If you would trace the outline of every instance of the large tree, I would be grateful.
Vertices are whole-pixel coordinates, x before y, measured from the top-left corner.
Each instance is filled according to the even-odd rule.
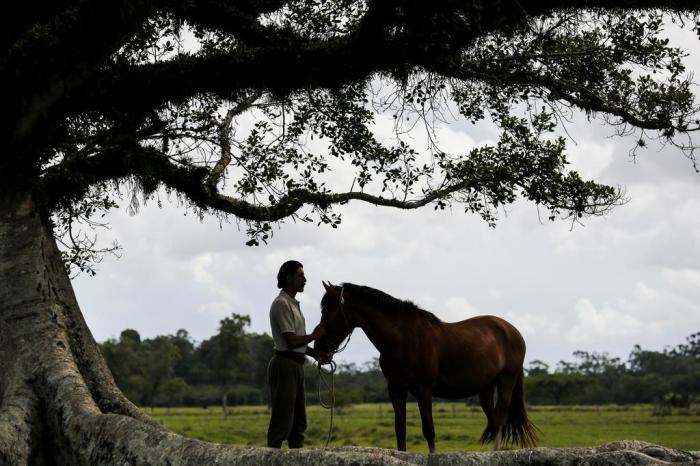
[[[0,135],[4,145],[0,155],[0,464],[180,464],[207,464],[244,458],[242,450],[196,442],[171,434],[140,412],[118,391],[80,312],[64,262],[87,271],[99,246],[76,226],[99,224],[100,214],[126,196],[135,211],[144,199],[170,196],[202,215],[211,214],[243,222],[252,244],[267,240],[273,223],[289,218],[338,225],[332,206],[354,200],[403,209],[458,204],[494,223],[497,209],[521,196],[549,210],[551,218],[603,214],[623,199],[618,189],[588,181],[566,169],[565,140],[555,136],[556,127],[576,108],[602,117],[640,149],[653,138],[675,145],[694,162],[691,134],[699,126],[694,101],[682,63],[683,54],[660,36],[665,22],[676,20],[692,26],[699,2],[636,0],[504,0],[244,0],[130,1],[65,0],[16,2],[0,16]],[[476,124],[486,120],[501,132],[494,144],[465,148],[463,153],[445,153],[433,136],[435,125],[454,117]],[[395,117],[395,139],[375,137],[373,119],[378,112]],[[427,131],[427,147],[413,147],[402,135],[414,126]],[[328,171],[353,174],[347,185],[332,184]]]

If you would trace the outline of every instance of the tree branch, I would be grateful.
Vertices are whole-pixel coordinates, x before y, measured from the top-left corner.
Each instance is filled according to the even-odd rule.
[[[118,109],[122,111],[141,113],[167,102],[181,101],[199,93],[214,93],[225,100],[244,90],[256,89],[280,95],[311,87],[334,88],[346,83],[365,80],[378,73],[403,74],[418,68],[464,79],[476,79],[504,85],[531,85],[549,89],[569,102],[588,110],[613,113],[633,125],[648,129],[661,129],[669,127],[664,121],[642,119],[623,109],[608,105],[586,89],[574,89],[561,80],[515,66],[509,68],[503,64],[493,73],[489,72],[488,63],[462,64],[462,51],[490,29],[495,30],[523,20],[523,13],[512,13],[513,6],[491,4],[478,14],[479,24],[453,24],[447,37],[438,36],[411,38],[409,33],[388,35],[385,30],[390,25],[396,28],[407,26],[384,8],[370,9],[355,31],[343,37],[328,39],[308,39],[281,29],[274,34],[284,34],[282,39],[273,34],[264,47],[251,48],[244,42],[236,50],[195,56],[180,56],[169,61],[137,66],[114,65],[95,74],[74,96],[76,104],[65,108],[69,114],[77,114],[89,109]],[[624,8],[645,8],[660,7],[660,2],[562,2],[547,3],[532,10],[537,15],[561,9],[601,5]],[[430,13],[465,10],[465,5],[446,0],[427,7]],[[671,2],[669,8],[696,8],[700,2]],[[589,98],[575,97],[573,90],[585,93]]]
[[[682,128],[674,124],[672,120],[675,115],[667,115],[665,119],[659,118],[646,118],[642,115],[637,114],[631,106],[613,105],[607,97],[596,93],[593,89],[579,85],[566,79],[552,75],[544,74],[535,69],[528,69],[523,66],[516,67],[514,71],[507,68],[491,67],[487,64],[468,61],[464,61],[457,64],[453,63],[449,66],[444,66],[435,71],[446,77],[454,78],[468,82],[474,80],[501,87],[518,86],[537,88],[550,91],[549,99],[554,100],[562,100],[586,111],[603,113],[619,117],[625,122],[640,129],[659,130],[672,129],[685,132],[695,131],[699,128]],[[499,62],[507,61],[500,58]]]
[[[249,109],[261,95],[261,93],[257,93],[252,96],[244,100],[233,108],[229,109],[223,121],[220,126],[219,133],[219,143],[221,150],[221,156],[211,171],[206,181],[207,188],[213,192],[216,191],[217,184],[221,180],[225,170],[232,160],[230,134],[233,118]]]
[[[431,193],[420,199],[406,202],[359,192],[351,192],[338,194],[320,193],[301,189],[293,190],[270,206],[261,206],[228,196],[211,189],[206,180],[210,178],[211,172],[203,168],[178,167],[156,150],[137,146],[130,148],[122,148],[104,151],[98,155],[57,165],[48,169],[42,179],[42,189],[49,199],[50,205],[55,206],[68,199],[81,198],[92,185],[130,177],[144,178],[151,182],[156,181],[185,195],[196,205],[236,216],[244,220],[261,221],[277,221],[292,215],[305,205],[309,204],[324,208],[334,204],[342,203],[352,200],[360,200],[382,206],[387,206],[405,209],[415,209],[468,186],[468,182],[458,183]]]
[[[479,161],[469,162],[439,188],[425,191],[421,197],[410,200],[391,198],[355,191],[340,193],[319,192],[307,189],[291,189],[271,205],[260,205],[220,193],[210,183],[212,173],[205,168],[177,166],[161,153],[151,148],[134,145],[106,150],[89,158],[62,163],[47,170],[42,179],[42,186],[51,206],[56,206],[67,200],[82,197],[92,185],[134,176],[154,191],[160,183],[183,194],[198,207],[233,215],[244,220],[263,222],[278,221],[293,215],[306,204],[325,209],[332,205],[357,200],[377,205],[407,210],[415,209],[440,201],[447,204],[453,195],[463,194],[468,198],[482,191],[500,202],[512,196],[509,192],[515,186],[521,185],[530,198],[554,210],[560,209],[583,214],[601,215],[620,202],[621,196],[612,192],[611,188],[598,188],[575,177],[560,179],[548,172],[542,174],[550,185],[543,191],[537,178],[539,171],[535,168],[532,174],[524,174],[518,170],[495,170],[487,165],[481,166]],[[527,161],[521,160],[522,165],[528,165]]]
[[[7,128],[14,129],[10,133],[16,140],[21,140],[31,134],[38,122],[50,118],[49,111],[57,103],[83,82],[118,49],[153,12],[153,2],[146,0],[135,1],[127,0],[105,2],[93,1],[78,2],[47,22],[36,24],[14,43],[2,60],[2,68],[7,72],[2,90],[6,116],[14,119]],[[21,73],[14,73],[9,70],[21,70]]]

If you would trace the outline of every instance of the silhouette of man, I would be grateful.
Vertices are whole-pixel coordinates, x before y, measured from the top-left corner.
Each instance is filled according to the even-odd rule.
[[[305,326],[305,318],[295,297],[298,292],[303,292],[306,282],[303,266],[299,261],[290,260],[282,264],[277,275],[277,287],[282,289],[270,306],[270,322],[275,352],[268,366],[268,378],[271,394],[271,416],[267,434],[267,446],[279,449],[286,439],[290,448],[302,448],[307,425],[305,407],[305,391],[303,365],[306,361],[305,354],[313,357],[323,363],[330,359],[330,355],[313,349],[307,345],[314,340],[324,335],[325,331],[320,324],[307,336]]]

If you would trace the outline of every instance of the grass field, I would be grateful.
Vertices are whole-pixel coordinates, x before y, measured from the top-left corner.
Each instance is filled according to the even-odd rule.
[[[653,416],[650,405],[629,406],[536,406],[529,409],[531,418],[542,432],[540,446],[559,447],[592,446],[615,440],[636,439],[685,450],[700,450],[700,406],[675,410],[671,416]],[[265,406],[239,406],[231,409],[231,414],[224,417],[220,408],[158,408],[145,410],[148,414],[172,430],[186,436],[208,441],[246,446],[264,446],[269,413]],[[336,409],[333,434],[330,446],[356,445],[395,448],[392,408],[390,404],[359,404]],[[485,417],[480,408],[459,403],[437,403],[433,406],[438,452],[491,449],[478,444],[478,440],[485,425]],[[307,409],[308,425],[305,446],[318,447],[324,446],[328,432],[330,412],[316,405],[309,405]],[[408,403],[407,442],[409,452],[427,452],[427,446],[421,432],[420,419],[416,404]]]

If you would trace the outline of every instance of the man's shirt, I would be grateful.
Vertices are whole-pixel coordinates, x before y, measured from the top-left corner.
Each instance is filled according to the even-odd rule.
[[[270,309],[270,322],[275,350],[284,351],[293,351],[305,354],[307,345],[292,349],[287,346],[285,338],[283,334],[287,332],[291,332],[297,335],[306,335],[305,323],[305,319],[300,309],[299,302],[282,290],[272,303]]]

